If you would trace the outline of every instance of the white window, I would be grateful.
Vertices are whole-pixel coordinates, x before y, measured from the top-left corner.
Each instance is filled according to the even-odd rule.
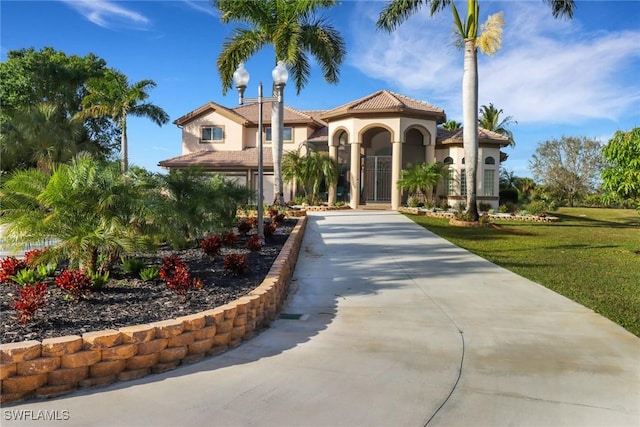
[[[283,142],[292,142],[293,140],[292,135],[293,131],[292,127],[284,127],[283,130]],[[265,141],[270,142],[272,141],[272,131],[271,127],[266,127],[265,130]]]
[[[466,170],[462,169],[460,173],[460,194],[462,195],[466,195],[467,191],[467,189]]]
[[[224,136],[223,128],[219,126],[210,126],[206,127],[201,127],[201,142],[205,143],[208,142],[219,142],[223,141],[223,134]]]
[[[456,186],[455,173],[454,169],[450,168],[449,168],[445,174],[444,179],[444,184],[445,190],[447,195],[456,195]]]
[[[494,185],[495,187],[495,170],[491,169],[485,169],[484,172],[483,184],[484,188],[484,196],[495,196]]]

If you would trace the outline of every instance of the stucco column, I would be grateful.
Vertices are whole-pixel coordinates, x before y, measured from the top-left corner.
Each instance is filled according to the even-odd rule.
[[[337,200],[337,178],[336,182],[330,185],[328,195],[328,201],[329,205],[334,205]],[[329,158],[334,161],[334,162],[339,168],[338,161],[338,146],[329,145],[328,150],[329,148]]]
[[[391,194],[391,209],[396,210],[400,207],[401,197],[401,192],[397,186],[397,182],[400,178],[400,174],[402,167],[402,144],[399,140],[392,143],[392,170],[391,179],[392,183]]]
[[[435,163],[435,143],[431,141],[429,141],[426,145],[425,150],[426,154],[426,158],[425,160],[427,164],[430,164]]]
[[[360,201],[360,189],[361,185],[360,180],[360,167],[361,145],[360,141],[350,143],[351,147],[350,174],[350,207],[353,209],[357,209]]]

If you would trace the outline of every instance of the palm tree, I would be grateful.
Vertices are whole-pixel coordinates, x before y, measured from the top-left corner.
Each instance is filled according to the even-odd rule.
[[[443,129],[449,130],[451,131],[459,129],[462,127],[462,123],[458,122],[454,120],[449,120],[447,121],[441,125]]]
[[[418,192],[422,194],[426,197],[434,198],[433,190],[443,177],[447,171],[447,166],[440,162],[429,164],[425,163],[414,165],[409,164],[407,168],[401,171],[401,175],[397,183],[399,189],[408,191],[411,194]]]
[[[477,124],[478,120],[478,85],[477,62],[477,48],[488,54],[493,54],[500,48],[503,22],[502,13],[491,15],[483,27],[479,36],[479,0],[467,0],[467,15],[465,21],[461,20],[453,0],[391,0],[380,14],[377,24],[378,28],[386,30],[390,32],[394,30],[423,6],[429,7],[432,16],[450,6],[454,17],[455,30],[462,40],[464,49],[464,66],[462,83],[463,141],[466,161],[467,197],[467,211],[471,220],[477,220],[479,216],[476,202],[477,182],[478,134]],[[565,16],[572,18],[575,5],[574,0],[542,0],[551,6],[553,17]]]
[[[6,224],[4,236],[8,245],[18,248],[48,240],[56,242],[49,250],[51,256],[59,260],[69,258],[72,265],[82,268],[91,272],[106,271],[125,252],[150,247],[154,235],[148,227],[154,226],[146,220],[149,214],[143,191],[136,183],[122,175],[115,164],[104,164],[87,154],[79,154],[68,164],[56,164],[50,174],[36,169],[19,170],[13,173],[5,183],[0,191],[3,201],[0,213],[0,224]]]
[[[500,121],[500,116],[503,112],[502,108],[498,110],[491,102],[489,106],[483,105],[480,108],[480,113],[478,121],[479,126],[487,130],[495,132],[508,138],[510,142],[511,147],[515,146],[514,136],[512,131],[508,129],[508,126],[512,124],[517,124],[517,121],[513,120],[512,116],[508,116],[501,120]]]
[[[301,155],[299,150],[287,152],[283,158],[283,177],[285,181],[289,183],[294,182],[301,185],[306,198],[310,192],[312,201],[317,201],[320,189],[323,182],[327,187],[337,182],[337,166],[334,160],[324,154],[309,150],[306,155]]]
[[[315,18],[316,9],[332,7],[336,0],[300,0],[294,1],[272,0],[212,0],[212,4],[220,11],[222,23],[236,22],[250,25],[236,28],[231,37],[225,40],[222,51],[217,60],[217,66],[222,82],[223,95],[231,88],[234,70],[267,45],[273,46],[275,53],[275,64],[282,60],[290,71],[298,94],[307,83],[311,72],[311,66],[308,55],[313,56],[322,70],[325,81],[332,83],[338,83],[339,67],[346,53],[344,41],[337,30],[322,18]],[[282,179],[282,161],[283,151],[281,135],[274,135],[272,148],[274,163],[274,192],[276,199],[273,204],[284,205]],[[277,123],[277,107],[274,103],[272,107],[272,127]]]
[[[90,118],[108,117],[115,121],[121,130],[121,170],[125,173],[128,169],[128,155],[127,116],[147,117],[160,126],[169,122],[169,116],[163,109],[151,103],[145,102],[149,97],[148,90],[157,86],[153,80],[144,80],[134,83],[130,83],[127,76],[115,70],[107,70],[103,77],[90,79],[87,83],[87,94],[84,98],[82,104],[83,109],[75,115],[82,119]]]
[[[18,110],[13,114],[0,135],[1,147],[0,151],[3,157],[2,168],[25,167],[36,166],[43,171],[50,171],[54,163],[67,162],[76,154],[84,149],[88,151],[89,147],[85,147],[78,142],[82,133],[82,122],[66,118],[57,105],[50,103],[38,103],[26,109]],[[7,163],[12,163],[11,167]]]
[[[302,155],[299,148],[298,150],[286,152],[283,156],[282,163],[282,171],[283,181],[286,183],[294,183],[297,188],[298,184],[302,187],[305,197],[308,195],[303,176],[303,165],[306,157]]]

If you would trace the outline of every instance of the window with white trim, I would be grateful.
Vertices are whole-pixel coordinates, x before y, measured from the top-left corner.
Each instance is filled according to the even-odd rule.
[[[224,129],[220,126],[206,126],[201,128],[201,143],[216,142],[222,142],[224,135]]]
[[[456,195],[456,189],[455,172],[453,167],[449,166],[443,178],[444,188],[447,195]],[[448,165],[453,165],[454,162],[452,157],[447,157],[443,160],[443,164]]]
[[[460,194],[462,195],[466,195],[467,191],[467,190],[466,169],[462,169],[460,173]]]
[[[293,128],[291,127],[283,127],[283,142],[293,142],[293,138],[292,136],[293,132]],[[272,128],[270,127],[265,127],[265,141],[267,142],[271,142],[272,140]]]
[[[495,196],[495,179],[496,171],[493,169],[484,169],[483,185],[484,191],[484,196],[488,196],[490,197]]]

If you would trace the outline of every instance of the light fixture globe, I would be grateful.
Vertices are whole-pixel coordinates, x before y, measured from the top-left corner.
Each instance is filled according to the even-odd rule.
[[[275,85],[286,85],[288,78],[288,72],[286,67],[283,61],[278,61],[277,66],[273,69],[272,73],[272,77]]]
[[[233,74],[233,79],[235,84],[238,89],[242,88],[242,89],[246,88],[250,78],[249,72],[244,68],[244,63],[241,62],[236,69]]]

